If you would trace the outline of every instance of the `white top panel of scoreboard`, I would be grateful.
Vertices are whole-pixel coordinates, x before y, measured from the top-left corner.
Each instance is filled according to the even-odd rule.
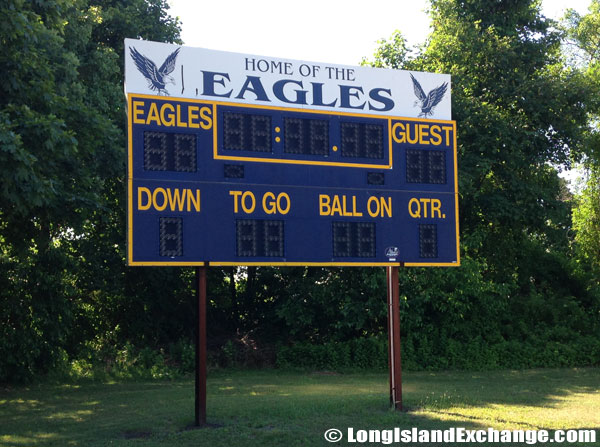
[[[381,115],[446,120],[451,120],[451,86],[450,75],[303,61],[220,51],[139,40],[125,39],[125,93],[144,94],[233,103],[254,104],[262,106],[286,107],[334,112]]]

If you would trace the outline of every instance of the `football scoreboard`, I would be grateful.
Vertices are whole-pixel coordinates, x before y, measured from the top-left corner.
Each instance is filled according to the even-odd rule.
[[[449,76],[362,67],[349,67],[261,57],[126,39],[126,92],[128,112],[128,264],[133,265],[308,265],[335,266],[356,265],[459,266],[456,124],[450,118]]]

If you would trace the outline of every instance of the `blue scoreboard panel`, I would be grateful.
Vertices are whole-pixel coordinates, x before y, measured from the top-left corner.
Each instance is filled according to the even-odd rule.
[[[128,154],[128,260],[130,265],[198,265],[207,262],[213,265],[316,265],[329,266],[364,265],[458,266],[459,257],[456,148],[456,123],[452,121],[311,110],[134,94],[128,94],[129,149]]]

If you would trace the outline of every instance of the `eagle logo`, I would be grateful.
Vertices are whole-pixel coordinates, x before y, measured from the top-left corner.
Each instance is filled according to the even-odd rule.
[[[137,51],[134,47],[130,47],[131,56],[137,68],[140,72],[147,80],[149,89],[153,91],[157,91],[159,95],[164,95],[169,96],[169,93],[166,89],[166,84],[169,83],[175,85],[175,81],[173,77],[169,75],[174,71],[175,67],[176,59],[181,48],[178,48],[166,58],[160,68],[157,68],[156,64],[151,60]]]
[[[417,105],[421,108],[421,112],[417,117],[428,117],[433,115],[435,107],[441,102],[447,90],[448,83],[446,82],[433,89],[426,95],[420,84],[412,74],[411,72],[410,74],[413,84],[414,90],[417,100],[414,104],[416,107]]]

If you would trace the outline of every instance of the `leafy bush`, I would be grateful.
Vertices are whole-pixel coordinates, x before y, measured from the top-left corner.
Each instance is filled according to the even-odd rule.
[[[302,342],[292,346],[284,346],[279,348],[276,359],[276,366],[282,368],[296,367],[323,370],[360,369],[381,369],[387,367],[387,339],[371,337],[351,340],[347,342],[332,342],[321,345],[316,345]]]
[[[512,340],[490,344],[479,337],[467,342],[450,339],[441,339],[435,343],[426,338],[416,341],[415,337],[407,336],[402,342],[402,367],[407,370],[443,370],[447,369],[470,370],[521,369],[540,367],[561,367],[594,366],[600,365],[600,341],[593,337],[576,337],[568,342],[558,342],[540,343],[538,339],[533,338],[527,342]],[[372,337],[318,345],[304,343],[280,347],[277,353],[276,366],[280,368],[301,368],[323,370],[361,369],[368,370],[387,368],[388,360],[387,339]]]

